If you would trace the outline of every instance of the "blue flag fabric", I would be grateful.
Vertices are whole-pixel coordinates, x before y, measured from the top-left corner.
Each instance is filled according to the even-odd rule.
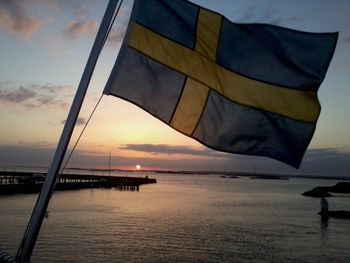
[[[113,95],[132,102],[180,132],[193,138],[210,148],[231,153],[265,156],[279,160],[295,167],[299,167],[303,156],[313,136],[320,111],[320,106],[317,96],[318,89],[324,78],[335,49],[338,33],[308,33],[265,24],[235,24],[219,14],[184,0],[135,0],[126,36],[111,74],[104,90],[105,95]]]

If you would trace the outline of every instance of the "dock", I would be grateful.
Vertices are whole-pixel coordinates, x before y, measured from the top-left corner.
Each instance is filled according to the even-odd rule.
[[[75,190],[93,188],[113,188],[121,191],[125,190],[130,191],[139,191],[140,186],[146,184],[151,184],[156,183],[156,179],[152,179],[147,176],[143,177],[114,176],[79,174],[67,174],[63,173],[60,176],[55,187],[55,191]],[[35,193],[40,192],[46,176],[47,175],[44,173],[22,172],[0,171],[0,195]]]

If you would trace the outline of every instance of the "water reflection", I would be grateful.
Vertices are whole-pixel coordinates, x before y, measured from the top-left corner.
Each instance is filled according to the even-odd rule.
[[[225,262],[287,262],[319,262],[321,256],[329,262],[350,262],[350,221],[323,221],[317,214],[320,204],[318,199],[310,199],[299,195],[307,189],[321,183],[316,180],[292,179],[287,181],[255,180],[244,178],[234,180],[212,176],[157,175],[158,184],[142,186],[139,192],[121,191],[100,189],[60,192],[56,192],[50,205],[50,217],[44,223],[33,257],[33,262],[75,262]],[[34,196],[13,196],[0,199],[0,248],[10,253],[15,253],[35,200]],[[349,209],[347,201],[343,208]],[[331,203],[332,208],[338,205]]]

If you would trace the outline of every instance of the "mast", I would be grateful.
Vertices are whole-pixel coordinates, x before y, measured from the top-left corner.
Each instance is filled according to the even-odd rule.
[[[109,177],[111,174],[111,150],[109,150]]]
[[[31,256],[43,221],[44,216],[58,176],[59,170],[61,165],[70,140],[77,119],[92,75],[98,58],[109,32],[118,1],[119,0],[110,0],[101,23],[88,59],[73,101],[63,130],[53,159],[49,169],[43,186],[37,200],[20,246],[18,250],[16,258],[18,262],[22,263],[29,262]]]

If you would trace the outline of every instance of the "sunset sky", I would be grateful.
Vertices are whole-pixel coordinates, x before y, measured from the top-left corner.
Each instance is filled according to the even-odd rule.
[[[350,175],[350,0],[298,0],[294,1],[282,0],[261,1],[257,0],[234,1],[230,0],[213,1],[207,0],[191,1],[223,14],[233,22],[252,23],[266,23],[311,32],[339,32],[338,44],[327,75],[318,93],[322,108],[315,134],[299,170],[268,158],[228,154],[209,150],[195,141],[182,135],[132,104],[113,97],[104,96],[81,140],[68,166],[74,167],[103,168],[108,167],[108,155],[111,150],[113,168],[134,169],[138,163],[144,169],[237,171],[254,171],[254,166],[258,172],[291,173],[329,175]],[[108,1],[104,0],[0,0],[0,169],[15,165],[31,165],[48,166],[51,160],[97,31]],[[118,53],[129,18],[132,0],[124,1],[120,12],[97,64],[72,140],[74,142],[100,96]]]

